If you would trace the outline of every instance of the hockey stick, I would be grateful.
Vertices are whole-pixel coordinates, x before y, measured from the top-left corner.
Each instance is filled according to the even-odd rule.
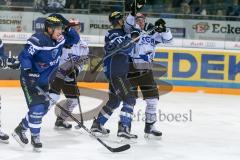
[[[113,51],[113,52],[106,56],[102,58],[102,60],[98,62],[98,63],[93,69],[91,72],[92,74],[96,72],[103,62],[103,61],[109,57],[113,56],[115,54],[123,48],[124,48],[135,42],[141,38],[142,34],[139,35],[139,36],[131,40],[130,42],[123,46]],[[158,27],[153,27],[152,29],[144,33],[145,34],[149,34],[157,28]]]
[[[79,108],[81,121],[82,125],[84,125],[82,111],[81,107],[80,100],[79,96],[77,94],[77,99]],[[74,63],[72,58],[72,54],[70,57],[70,58],[72,66],[74,76],[74,80],[76,83],[77,86],[77,77],[76,72],[74,68]],[[82,126],[79,125],[75,126],[75,129],[80,129],[81,127]],[[76,91],[79,92],[79,91],[76,87]]]
[[[38,86],[36,86],[36,88],[39,92],[41,95],[45,96],[46,99],[50,101],[60,109],[64,112],[70,117],[80,126],[93,137],[100,143],[110,151],[114,153],[117,152],[122,152],[126,150],[130,149],[130,145],[128,144],[126,144],[116,148],[111,147],[101,140],[100,138],[96,137],[94,133],[93,133],[84,125],[77,119],[68,111],[65,109],[54,100],[47,94]]]

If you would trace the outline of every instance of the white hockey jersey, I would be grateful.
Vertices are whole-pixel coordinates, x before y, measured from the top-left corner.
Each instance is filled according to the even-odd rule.
[[[131,56],[134,63],[135,68],[138,69],[149,69],[150,65],[149,65],[153,60],[154,56],[155,58],[155,53],[156,45],[160,43],[169,43],[172,41],[173,37],[170,29],[168,27],[166,32],[164,32],[160,33],[156,32],[152,35],[147,34],[145,33],[146,31],[141,32],[141,36],[138,42],[136,42],[136,43],[133,54]],[[132,28],[135,28],[140,29],[140,27],[136,24],[135,17],[130,14],[129,14],[126,19],[126,22],[125,27],[127,26],[129,30],[130,27],[128,26],[132,26]]]
[[[59,68],[57,72],[56,77],[63,79],[66,79],[66,77],[69,71],[75,67],[76,69],[77,67],[80,73],[83,69],[84,62],[88,59],[89,50],[88,45],[86,42],[80,39],[80,41],[76,44],[73,45],[70,49],[64,48],[63,48],[62,52],[62,56],[61,56],[59,64]]]
[[[172,40],[172,35],[170,30],[168,28],[167,31],[163,33],[159,33],[157,32],[152,35],[150,35],[142,33],[141,36],[141,37],[137,43],[136,43],[133,54],[131,55],[135,69],[151,69],[151,63],[153,60],[155,56],[155,52],[156,46],[158,43],[170,43]]]
[[[167,29],[167,32],[161,33],[159,33],[157,32],[152,35],[150,35],[143,33],[141,34],[141,38],[139,40],[136,44],[134,52],[132,55],[132,58],[139,58],[141,57],[148,56],[148,60],[146,59],[149,62],[151,62],[153,59],[155,55],[155,53],[156,45],[160,43],[170,43],[172,40],[172,35],[170,29]]]

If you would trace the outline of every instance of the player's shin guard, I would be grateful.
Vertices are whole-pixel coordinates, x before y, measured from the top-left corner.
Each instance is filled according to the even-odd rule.
[[[1,94],[0,97],[0,142],[6,143],[10,143],[7,141],[9,140],[9,136],[1,131]]]
[[[31,134],[31,143],[35,151],[39,152],[42,147],[42,143],[40,141],[40,132],[42,120],[43,117],[46,113],[48,109],[48,107],[43,104],[38,104],[40,105],[31,106],[29,109],[28,116],[26,116],[26,120],[28,121],[28,127],[30,128]],[[36,140],[34,139],[37,138]]]
[[[106,106],[103,107],[98,116],[97,119],[94,120],[92,126],[91,125],[91,130],[95,135],[100,136],[105,136],[109,134],[110,132],[110,130],[103,127],[104,125],[108,120],[112,114],[114,109],[113,109],[106,105]]]
[[[49,93],[49,95],[53,100],[57,102],[60,98],[60,95],[59,95],[55,93]],[[48,108],[49,111],[53,106],[54,106],[51,101],[50,102],[49,100],[50,104]]]
[[[133,109],[134,107],[130,105],[129,105],[126,103],[124,103],[123,106],[123,108],[121,109],[119,125],[118,126],[118,131],[117,135],[118,137],[122,137],[128,139],[137,138],[137,135],[129,133],[131,132],[131,125],[133,113]]]
[[[56,121],[55,124],[55,128],[59,128],[70,129],[72,128],[72,125],[65,120],[69,117],[65,112],[61,111],[60,116],[58,116]],[[67,98],[67,100],[65,104],[63,105],[65,106],[67,111],[70,113],[72,113],[72,112],[77,105],[78,105],[78,102],[77,98]]]
[[[145,134],[145,138],[150,138],[152,136],[156,137],[160,137],[162,136],[162,132],[159,131],[155,128],[154,123],[156,122],[157,118],[157,109],[158,99],[156,98],[152,99],[146,99],[147,106],[145,112],[146,117],[145,124],[145,128],[144,130]]]

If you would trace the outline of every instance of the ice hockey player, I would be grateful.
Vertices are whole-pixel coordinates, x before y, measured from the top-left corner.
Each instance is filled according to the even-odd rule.
[[[15,58],[6,56],[4,52],[4,45],[1,39],[0,40],[0,69],[12,68],[15,69],[19,67],[19,61]],[[3,132],[1,130],[1,106],[2,108],[1,101],[1,95],[0,98],[0,142],[7,143],[9,143],[9,136]]]
[[[1,94],[0,97],[0,142],[7,143],[9,143],[8,139],[9,141],[9,136],[3,132],[1,130]]]
[[[157,119],[157,108],[159,96],[158,89],[157,85],[154,79],[153,72],[151,66],[151,64],[155,55],[155,49],[157,44],[162,43],[169,43],[172,41],[173,37],[169,28],[166,28],[166,22],[162,19],[158,19],[155,23],[155,25],[145,22],[145,17],[142,13],[137,13],[135,17],[136,22],[132,22],[132,24],[137,24],[141,31],[150,31],[150,34],[141,34],[141,37],[137,43],[134,52],[131,56],[133,62],[130,68],[130,72],[127,77],[129,78],[132,86],[132,88],[135,92],[135,96],[137,97],[138,91],[138,86],[142,93],[144,99],[146,103],[145,114],[145,128],[144,130],[145,134],[145,138],[157,137],[161,137],[163,133],[156,129],[154,125]],[[140,34],[139,30],[135,30],[135,32],[132,32],[132,38],[139,36]],[[123,103],[123,107],[127,104]]]
[[[0,40],[0,68],[5,69],[9,68],[14,69],[18,69],[19,67],[19,62],[17,57],[14,57],[10,56],[12,57],[7,56],[4,52],[4,45],[1,39]]]
[[[78,102],[79,96],[79,90],[77,84],[77,78],[78,74],[82,71],[83,67],[83,65],[86,61],[88,58],[89,49],[87,43],[81,39],[80,39],[78,43],[73,45],[71,48],[63,48],[63,54],[61,57],[58,71],[54,80],[51,84],[50,87],[50,95],[55,101],[59,101],[61,90],[67,99],[66,102],[67,111],[68,110],[70,114],[76,106],[81,102]],[[61,128],[68,129],[72,128],[72,125],[66,121],[65,120],[68,116],[65,112],[61,112],[57,119],[55,123],[55,128]],[[69,22],[69,26],[70,26],[75,29],[79,34],[80,32],[80,21],[76,19],[70,19]]]
[[[37,86],[42,88],[46,93],[49,91],[49,85],[55,77],[56,72],[58,68],[60,58],[62,53],[62,49],[64,45],[69,45],[76,44],[79,40],[79,36],[74,29],[68,28],[67,32],[68,37],[62,36],[62,24],[61,20],[55,17],[50,16],[45,19],[45,32],[41,32],[33,34],[27,41],[27,43],[22,51],[19,56],[19,60],[21,65],[21,69],[20,80],[21,84],[29,110],[27,114],[20,123],[15,129],[12,135],[20,145],[24,147],[28,143],[28,139],[26,135],[26,131],[30,128],[31,136],[31,143],[35,152],[41,151],[42,145],[40,138],[40,132],[42,120],[43,116],[47,113],[49,105],[49,100],[45,96],[38,93]]]
[[[108,57],[104,59],[104,72],[109,82],[109,99],[105,106],[103,107],[98,116],[94,121],[92,125],[91,130],[95,135],[100,136],[105,136],[109,134],[110,130],[106,129],[103,127],[112,114],[115,109],[119,106],[121,101],[125,101],[126,105],[121,109],[121,113],[118,127],[118,131],[117,136],[126,138],[130,139],[131,138],[137,138],[137,136],[130,133],[131,129],[131,123],[133,114],[133,110],[135,103],[135,98],[132,93],[130,88],[131,86],[129,81],[127,78],[127,74],[129,70],[129,56],[133,50],[134,44],[128,45],[131,39],[125,31],[124,28],[124,24],[123,15],[119,12],[112,12],[109,16],[109,20],[113,27],[113,28],[106,33],[105,38],[105,47],[104,45],[105,53],[105,57],[114,53],[113,55]],[[118,51],[113,51],[120,48],[122,49]]]

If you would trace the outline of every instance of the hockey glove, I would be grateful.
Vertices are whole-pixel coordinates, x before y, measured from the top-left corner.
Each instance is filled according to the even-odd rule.
[[[73,45],[68,44],[64,44],[64,48],[68,49],[72,49],[71,48]]]
[[[65,76],[64,81],[67,83],[72,83],[70,84],[74,83],[75,85],[76,81],[76,80],[78,76],[79,72],[78,68],[74,66],[73,70],[72,68],[70,72],[70,73]]]
[[[154,30],[155,26],[152,23],[148,23],[148,25],[146,25],[146,30],[147,30],[147,32],[150,32],[149,35],[153,35],[155,33],[155,29]],[[152,30],[152,31],[151,30]],[[151,32],[150,31],[151,31]]]
[[[12,58],[7,58],[7,67],[11,68],[12,69],[19,69],[20,67],[20,63],[17,57],[10,57]]]
[[[19,61],[18,61],[17,57],[5,58],[0,57],[0,68],[8,68],[8,67],[12,69],[19,69],[20,65]]]
[[[39,80],[40,74],[38,73],[32,72],[32,70],[30,69],[26,69],[28,70],[22,70],[22,75],[24,78],[26,82],[26,86],[27,85],[31,87],[34,87],[34,89],[36,85],[37,87],[38,78]]]
[[[143,8],[146,2],[146,0],[136,0],[136,2],[135,4],[135,0],[134,0],[131,5],[131,15],[134,16],[135,16],[137,12]]]
[[[165,27],[166,23],[163,19],[158,19],[155,23],[155,27],[156,27],[155,31],[160,33],[165,32],[166,32],[166,25]]]

